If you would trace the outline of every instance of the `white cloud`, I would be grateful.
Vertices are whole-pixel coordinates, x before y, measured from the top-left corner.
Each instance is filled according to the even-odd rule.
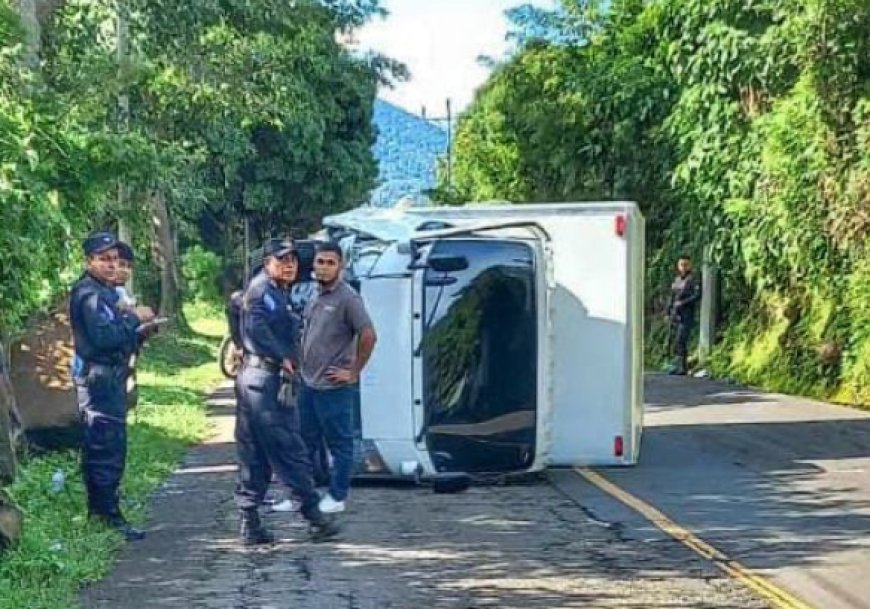
[[[451,98],[454,110],[459,112],[471,101],[475,89],[486,80],[489,70],[476,62],[480,55],[501,57],[508,47],[505,38],[508,23],[503,14],[505,9],[524,3],[522,0],[387,0],[384,5],[391,13],[388,18],[368,24],[358,32],[357,38],[362,49],[374,49],[406,64],[412,73],[410,82],[400,84],[393,90],[386,89],[381,92],[382,97],[412,112],[419,113],[423,105],[430,116],[444,115],[446,98]],[[535,3],[548,3],[544,0],[539,0]]]

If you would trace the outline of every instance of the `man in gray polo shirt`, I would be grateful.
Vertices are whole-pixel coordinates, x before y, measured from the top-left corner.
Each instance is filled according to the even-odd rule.
[[[319,285],[319,294],[305,308],[301,373],[303,384],[299,400],[302,435],[312,454],[324,439],[332,457],[333,465],[328,494],[324,495],[319,509],[326,514],[344,511],[353,467],[353,410],[358,388],[359,375],[372,353],[376,340],[376,334],[360,296],[340,278],[343,268],[342,250],[332,242],[319,245],[314,261],[314,272]]]

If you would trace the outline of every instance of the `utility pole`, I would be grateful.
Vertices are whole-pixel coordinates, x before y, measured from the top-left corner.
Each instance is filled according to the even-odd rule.
[[[448,159],[447,178],[448,188],[452,190],[452,110],[449,96],[446,100],[447,126],[447,145]]]
[[[699,366],[703,367],[707,364],[715,338],[717,313],[716,308],[716,303],[718,299],[718,270],[712,262],[710,252],[706,250],[702,264],[700,315],[699,352]]]
[[[423,106],[421,110],[421,117],[426,120],[433,123],[442,123],[446,120],[447,144],[446,150],[447,156],[447,181],[448,187],[452,189],[452,164],[453,166],[452,153],[453,125],[452,103],[450,98],[446,98],[445,102],[446,112],[446,116],[427,116],[426,106]]]

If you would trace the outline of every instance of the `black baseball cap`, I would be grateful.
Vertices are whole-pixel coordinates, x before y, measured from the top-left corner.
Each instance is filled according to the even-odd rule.
[[[271,256],[276,257],[281,257],[295,252],[294,246],[291,240],[287,239],[274,238],[267,240],[263,247],[263,260]]]
[[[120,240],[117,245],[118,249],[119,258],[130,262],[135,262],[135,256],[132,247],[128,244]]]
[[[99,254],[114,248],[118,248],[120,243],[113,233],[105,231],[101,231],[92,234],[85,239],[82,246],[85,255],[88,256],[95,254]]]

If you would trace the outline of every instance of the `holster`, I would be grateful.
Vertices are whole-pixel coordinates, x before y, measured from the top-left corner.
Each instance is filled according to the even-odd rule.
[[[280,387],[278,397],[279,404],[285,408],[297,408],[299,395],[297,380],[293,377],[282,371]]]

